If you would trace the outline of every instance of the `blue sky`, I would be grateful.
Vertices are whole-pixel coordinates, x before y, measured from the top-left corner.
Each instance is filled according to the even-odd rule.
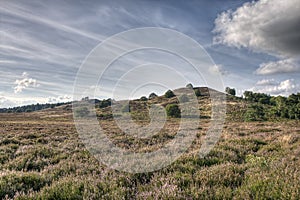
[[[0,107],[7,107],[27,104],[66,101],[72,99],[73,87],[77,72],[87,55],[100,43],[112,35],[135,28],[150,27],[160,27],[172,29],[183,33],[195,40],[204,47],[216,64],[216,68],[222,75],[224,86],[235,87],[239,96],[246,90],[252,90],[258,92],[264,92],[274,95],[286,95],[300,91],[299,81],[300,68],[299,64],[300,46],[300,8],[299,0],[273,1],[260,0],[255,2],[234,0],[220,1],[158,1],[154,0],[100,1],[80,1],[52,0],[46,1],[34,0],[30,1],[0,0]],[[201,81],[192,80],[193,85],[202,85]],[[99,98],[109,97],[104,94],[99,94]],[[183,72],[186,66],[182,65]]]

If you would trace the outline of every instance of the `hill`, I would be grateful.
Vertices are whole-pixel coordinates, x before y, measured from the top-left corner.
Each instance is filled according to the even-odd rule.
[[[209,154],[203,158],[199,157],[198,152],[208,129],[211,124],[211,104],[206,88],[199,88],[201,93],[198,97],[200,113],[199,123],[196,137],[189,149],[178,159],[170,165],[164,168],[153,172],[133,174],[114,170],[100,163],[84,146],[75,128],[71,104],[66,104],[47,109],[32,112],[14,113],[0,113],[0,198],[31,199],[297,199],[300,195],[300,178],[299,174],[300,156],[300,128],[299,120],[279,115],[270,116],[265,113],[272,108],[277,109],[281,101],[280,109],[294,105],[298,105],[297,98],[293,98],[293,105],[291,99],[279,97],[275,103],[259,102],[259,98],[246,99],[227,95],[227,115],[221,138]],[[164,127],[152,137],[140,139],[124,133],[113,120],[110,104],[111,100],[96,101],[96,110],[99,123],[112,142],[119,147],[134,152],[150,152],[159,149],[162,145],[172,141],[178,130],[180,119],[175,117],[169,117]],[[147,100],[143,98],[129,101],[130,113],[136,123],[148,125],[149,121],[148,110],[150,104],[158,104],[164,106],[178,103],[178,99],[174,97],[157,96]],[[252,118],[248,120],[246,113],[252,113],[255,106],[259,106],[264,111],[263,118]],[[254,112],[254,116],[263,114]]]

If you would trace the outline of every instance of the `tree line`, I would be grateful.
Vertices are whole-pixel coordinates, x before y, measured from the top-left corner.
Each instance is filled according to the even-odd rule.
[[[35,104],[20,106],[9,108],[0,108],[0,113],[16,113],[27,112],[31,112],[45,109],[50,108],[55,108],[55,107],[71,103],[69,102],[65,103],[56,103],[52,104],[48,103],[44,104],[38,104],[40,103]]]

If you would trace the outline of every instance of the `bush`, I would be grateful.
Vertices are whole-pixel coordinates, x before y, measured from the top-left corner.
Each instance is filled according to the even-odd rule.
[[[23,174],[15,173],[17,174],[9,174],[0,177],[0,199],[4,199],[7,194],[8,199],[9,198],[13,198],[17,192],[22,192],[26,193],[30,191],[28,190],[38,191],[46,185],[50,183],[47,179],[42,176],[41,177],[38,173],[32,172],[27,173],[23,172]]]
[[[201,96],[201,92],[199,88],[194,90],[195,94],[197,97]]]
[[[107,100],[104,99],[98,103],[98,107],[100,108],[104,108],[110,106],[111,106],[111,99],[105,99]]]
[[[235,96],[236,94],[236,90],[233,88],[226,87],[225,91],[227,94]]]
[[[254,104],[255,105],[251,105],[247,110],[245,114],[245,121],[261,121],[265,120],[265,118],[264,107],[260,105]]]
[[[178,105],[174,104],[170,104],[166,106],[166,111],[168,116],[171,117],[180,118],[181,116],[181,112]]]
[[[143,96],[139,99],[142,101],[147,101],[148,100],[147,97]]]
[[[165,94],[164,96],[167,98],[171,98],[175,96],[176,95],[172,92],[174,91],[168,90]]]
[[[149,95],[149,99],[153,99],[154,98],[158,96],[154,93],[152,93]]]
[[[68,179],[64,180],[56,182],[49,186],[44,188],[43,189],[39,195],[40,195],[40,199],[83,199],[84,189],[84,185],[82,182],[76,181],[75,182],[71,179]]]
[[[186,88],[193,89],[193,85],[190,83],[186,85]]]

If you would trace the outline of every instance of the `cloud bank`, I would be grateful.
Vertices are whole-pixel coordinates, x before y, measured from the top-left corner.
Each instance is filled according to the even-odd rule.
[[[254,87],[249,89],[250,90],[254,92],[263,93],[264,93],[277,96],[277,95],[286,96],[290,95],[290,94],[299,92],[300,88],[300,85],[296,83],[297,82],[293,79],[289,79],[282,81],[278,82],[273,79],[263,79],[265,80],[258,81]]]
[[[300,65],[296,64],[298,63],[292,59],[283,59],[285,60],[281,60],[273,62],[262,63],[258,69],[256,70],[256,74],[263,75],[275,74],[280,73],[286,73],[299,72],[300,70]]]
[[[299,60],[300,50],[300,9],[299,0],[260,0],[258,1],[249,2],[238,8],[235,11],[229,10],[218,15],[215,21],[215,27],[212,33],[215,33],[214,42],[216,44],[222,44],[233,47],[250,49],[255,52],[264,53],[277,57],[280,61],[272,63],[262,64],[256,73],[261,74],[270,74],[275,73],[300,71],[300,66],[292,66],[299,64],[294,60]]]

